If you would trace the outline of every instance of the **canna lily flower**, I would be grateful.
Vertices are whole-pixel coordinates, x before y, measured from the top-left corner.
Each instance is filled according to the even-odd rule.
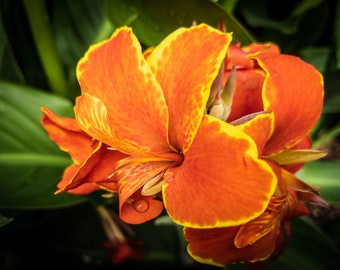
[[[120,217],[126,222],[135,224],[144,222],[158,216],[162,210],[162,200],[170,217],[179,224],[195,228],[208,228],[241,225],[259,216],[265,211],[277,185],[277,177],[268,163],[258,158],[259,154],[254,140],[239,128],[209,115],[204,114],[212,85],[224,60],[232,35],[223,33],[204,24],[188,28],[180,28],[171,34],[152,50],[146,59],[143,55],[140,44],[129,27],[123,27],[115,31],[111,38],[92,46],[80,61],[77,67],[77,76],[83,94],[76,99],[75,114],[77,124],[84,133],[99,145],[97,151],[102,148],[106,155],[102,161],[110,168],[100,171],[102,167],[93,166],[102,176],[100,184],[105,183],[105,189],[118,194]],[[63,192],[74,186],[80,186],[86,179],[71,178],[63,181]],[[87,171],[88,162],[96,153],[89,151],[81,169]],[[126,157],[119,156],[110,164],[110,150],[115,157],[117,151]],[[108,180],[112,181],[111,189]]]
[[[252,137],[258,148],[259,157],[267,161],[277,175],[278,185],[275,193],[271,199],[266,211],[258,217],[239,226],[209,229],[184,228],[185,237],[189,243],[188,252],[198,261],[220,266],[235,262],[247,262],[262,261],[279,255],[283,250],[283,236],[289,237],[289,230],[290,219],[303,215],[309,214],[304,202],[316,203],[328,207],[327,203],[321,198],[316,188],[309,185],[297,178],[294,174],[306,162],[323,157],[326,153],[311,150],[311,143],[308,133],[314,126],[321,114],[323,97],[323,84],[321,75],[310,65],[295,57],[280,54],[278,47],[271,44],[252,44],[244,49],[234,45],[229,46],[228,55],[224,64],[226,77],[235,76],[236,69],[236,82],[233,91],[233,97],[229,114],[227,120]]]

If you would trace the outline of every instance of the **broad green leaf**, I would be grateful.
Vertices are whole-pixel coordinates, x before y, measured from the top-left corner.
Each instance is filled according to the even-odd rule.
[[[292,13],[292,15],[296,16],[300,15],[304,13],[308,10],[315,7],[315,6],[319,5],[322,1],[323,0],[304,0],[299,2],[297,6]]]
[[[264,1],[256,1],[246,0],[241,3],[241,11],[248,24],[254,27],[270,29],[274,29],[287,35],[290,35],[296,31],[296,18],[290,16],[289,10],[283,14],[286,16],[280,20],[276,20],[271,9],[275,9],[273,5],[269,5]],[[277,4],[277,7],[283,6],[287,8],[287,6],[282,2]]]
[[[327,1],[317,1],[311,0],[301,1],[288,4],[283,1],[275,2],[262,1],[242,0],[238,7],[239,11],[238,16],[243,19],[245,25],[257,32],[256,39],[261,42],[271,41],[279,45],[282,51],[286,53],[295,54],[302,48],[313,45],[319,40],[321,35],[328,31],[327,25],[330,14],[330,8]]]
[[[68,155],[60,150],[49,138],[46,132],[42,127],[40,123],[42,115],[40,110],[42,105],[51,109],[59,115],[68,116],[72,116],[72,104],[67,100],[33,89],[23,86],[8,83],[0,82],[0,193],[0,208],[19,208],[23,209],[32,208],[48,208],[63,207],[83,202],[86,197],[74,196],[68,194],[54,195],[56,189],[56,185],[60,179],[63,171],[66,167],[71,164],[71,160]]]
[[[340,80],[340,70],[336,70],[338,71],[330,72],[324,74],[325,88],[325,100],[323,113],[335,113],[340,114],[340,94],[339,90]]]
[[[4,79],[23,83],[24,81],[23,75],[15,58],[4,27],[2,17],[0,12],[0,78],[4,80]]]
[[[57,48],[58,48],[61,58],[70,73],[75,74],[75,67],[78,61],[83,55],[90,45],[107,38],[112,34],[113,28],[105,12],[105,4],[104,0],[93,1],[93,0],[74,1],[62,0],[53,1],[52,6],[53,26]]]
[[[321,193],[322,197],[326,200],[331,203],[340,203],[340,173],[339,175],[340,169],[340,161],[338,160],[336,161],[316,161],[309,163],[305,164],[305,166],[298,172],[298,176],[306,182],[311,185],[318,187]]]
[[[9,80],[16,83],[26,84],[43,89],[48,89],[48,86],[45,75],[40,62],[27,20],[27,17],[23,8],[22,1],[0,0],[0,13],[1,27],[0,32],[2,37],[0,41],[5,50],[2,55],[0,55],[4,67],[0,75],[0,80]]]
[[[318,71],[322,73],[327,71],[327,66],[331,52],[330,48],[326,47],[306,47],[299,51],[299,54],[303,60],[313,65]]]
[[[66,88],[66,96],[72,101],[79,93],[79,87],[76,79],[75,70],[77,62],[91,44],[109,37],[113,33],[113,28],[105,13],[104,0],[98,0],[69,1],[65,0],[51,1],[40,0],[32,2],[28,1],[22,1],[0,0],[0,78],[33,86],[48,91],[57,88]],[[55,84],[49,85],[48,82],[54,80]]]
[[[189,0],[185,1],[175,0],[165,0],[161,1],[145,0],[132,0],[128,1],[120,0],[106,1],[108,15],[114,26],[119,27],[123,25],[127,25],[131,26],[142,44],[148,47],[156,45],[170,33],[176,29],[183,26],[190,27],[194,21],[197,23],[206,23],[216,28],[221,17],[223,18],[228,32],[233,32],[233,42],[240,42],[245,45],[250,43],[254,40],[250,35],[231,14],[227,13],[224,9],[211,1],[205,0]]]

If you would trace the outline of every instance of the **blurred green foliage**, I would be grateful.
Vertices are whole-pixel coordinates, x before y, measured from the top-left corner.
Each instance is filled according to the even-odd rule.
[[[174,29],[183,26],[189,26],[194,22],[205,22],[215,27],[222,16],[229,31],[234,32],[234,42],[240,42],[245,45],[253,41],[264,42],[270,41],[278,44],[283,52],[299,56],[316,67],[324,75],[325,91],[324,110],[319,122],[311,134],[315,147],[329,151],[329,155],[322,160],[308,164],[300,173],[304,180],[320,188],[323,197],[332,204],[329,210],[313,208],[311,218],[297,220],[293,222],[291,243],[287,250],[279,259],[263,268],[268,269],[336,269],[340,264],[340,169],[340,0],[289,0],[280,2],[265,0],[222,0],[218,1],[198,0],[165,0],[161,1],[141,0],[88,0],[78,1],[56,0],[0,0],[0,269],[70,269],[121,269],[137,267],[199,269],[216,269],[211,266],[197,264],[188,257],[179,228],[166,222],[151,222],[138,226],[129,226],[135,233],[134,237],[142,242],[146,253],[141,259],[129,260],[119,264],[112,261],[103,245],[107,239],[96,210],[96,204],[106,203],[110,207],[116,208],[116,201],[109,202],[101,197],[100,193],[89,196],[54,195],[55,188],[65,167],[71,162],[68,156],[57,148],[49,139],[40,125],[40,106],[47,106],[60,115],[71,116],[74,99],[80,93],[75,74],[75,68],[78,60],[91,44],[109,37],[116,27],[130,25],[145,48],[155,45]],[[236,264],[225,268],[230,269],[247,269],[246,265]]]

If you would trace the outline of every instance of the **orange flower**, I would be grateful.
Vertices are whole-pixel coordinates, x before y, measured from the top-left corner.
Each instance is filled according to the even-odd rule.
[[[327,203],[319,196],[318,191],[293,175],[305,162],[317,159],[325,155],[325,153],[311,150],[311,143],[308,134],[319,118],[322,110],[323,92],[323,84],[321,75],[310,65],[295,57],[281,54],[276,46],[269,44],[252,44],[244,49],[233,45],[229,48],[225,64],[225,79],[236,75],[236,83],[232,91],[234,95],[232,100],[230,114],[227,120],[252,137],[258,148],[259,157],[266,160],[278,177],[278,186],[266,210],[258,217],[239,226],[211,229],[204,229],[184,228],[185,237],[189,243],[188,248],[189,253],[197,260],[203,262],[221,266],[234,262],[251,262],[276,257],[283,249],[283,236],[290,237],[286,231],[289,226],[289,219],[310,213],[302,201],[314,202],[327,207]]]
[[[82,171],[91,174],[94,169],[102,177],[94,180],[77,177],[64,177],[61,190],[68,190],[73,186],[81,186],[79,182],[93,182],[109,191],[118,192],[120,207],[120,217],[125,221],[131,223],[142,223],[159,215],[163,209],[162,199],[171,218],[177,223],[191,227],[204,228],[238,225],[246,222],[262,214],[275,190],[277,179],[271,168],[266,162],[259,159],[256,144],[247,134],[237,127],[204,114],[211,87],[225,57],[231,38],[231,34],[225,34],[204,24],[187,28],[180,28],[171,34],[148,54],[147,60],[143,55],[139,42],[128,27],[121,27],[107,40],[92,46],[78,64],[77,75],[83,94],[76,99],[75,114],[77,123],[83,133],[87,134],[89,140],[97,145],[87,151],[85,161],[80,162]],[[102,163],[99,167],[91,162],[91,158]],[[80,168],[77,161],[74,171]],[[248,203],[239,204],[240,200]],[[97,159],[97,152],[101,159]]]

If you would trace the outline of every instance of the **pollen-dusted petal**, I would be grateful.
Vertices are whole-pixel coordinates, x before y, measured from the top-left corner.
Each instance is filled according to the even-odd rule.
[[[234,243],[235,237],[240,227],[236,227],[205,229],[184,228],[184,234],[186,239],[189,243],[187,250],[192,257],[199,262],[220,266],[224,266],[231,263],[263,260],[269,257],[275,248],[276,242],[277,232],[273,230],[257,241],[253,245],[249,245],[243,248],[237,248]]]
[[[65,171],[63,178],[58,184],[58,189],[57,193],[63,192],[77,188],[83,184],[92,183],[96,184],[97,183],[114,181],[114,179],[111,179],[115,167],[117,162],[127,156],[119,151],[107,149],[109,147],[100,143],[97,143],[96,147],[83,163],[78,166],[74,166]],[[115,190],[111,190],[112,192],[117,191],[118,185]]]
[[[76,163],[80,163],[85,160],[90,153],[94,150],[94,143],[92,138],[83,131],[80,128],[74,118],[61,117],[55,114],[47,108],[42,108],[43,116],[41,121],[43,126],[48,133],[51,140],[57,143],[61,150],[68,152],[69,154]]]
[[[266,77],[263,87],[263,94],[264,110],[273,111],[275,116],[275,130],[273,135],[266,146],[264,153],[268,155],[276,153],[290,148],[299,142],[305,135],[309,133],[318,120],[322,112],[323,100],[323,79],[321,74],[311,65],[294,56],[280,54],[264,53],[253,56],[266,73]]]
[[[273,131],[274,127],[274,117],[272,113],[265,113],[261,114],[255,115],[256,116],[243,124],[236,126],[242,130],[252,138],[255,142],[257,146],[259,152],[259,156],[262,156],[262,152],[264,148],[264,147],[271,135]]]
[[[205,24],[201,24],[190,28],[181,28],[172,33],[157,46],[148,57],[148,61],[162,88],[166,99],[169,111],[169,136],[171,144],[176,148],[184,152],[189,148],[198,129],[210,93],[210,89],[214,80],[217,76],[218,72],[225,57],[228,46],[231,40],[231,34],[223,33]]]
[[[253,140],[238,128],[209,116],[204,116],[199,130],[192,145],[184,157],[183,163],[179,166],[170,169],[164,176],[163,199],[169,215],[176,222],[184,226],[199,228],[207,228],[239,225],[257,217],[265,210],[276,188],[277,180],[276,176],[267,162],[258,158],[257,148]]]
[[[159,216],[163,210],[163,204],[160,200],[156,199],[155,195],[149,196],[145,196],[141,195],[140,190],[135,192],[132,196],[130,196],[128,200],[123,203],[124,204],[120,203],[120,217],[124,222],[132,224],[138,224],[143,223]],[[121,200],[121,196],[119,199]]]
[[[111,38],[96,45],[92,45],[77,65],[77,76],[83,95],[87,94],[99,100],[101,104],[99,109],[94,109],[93,113],[89,113],[86,117],[97,117],[96,113],[100,114],[102,123],[92,135],[97,139],[102,127],[104,133],[109,132],[103,142],[123,151],[121,141],[131,144],[135,149],[139,148],[149,151],[154,154],[166,152],[169,148],[167,141],[167,132],[168,114],[165,100],[160,86],[151,71],[142,53],[140,44],[130,28],[122,27],[115,31]],[[81,127],[92,132],[95,129],[89,126],[98,121],[97,119],[87,119],[84,127],[81,114],[99,104],[83,104],[78,101],[76,115]],[[91,106],[86,108],[79,108],[86,105]]]

